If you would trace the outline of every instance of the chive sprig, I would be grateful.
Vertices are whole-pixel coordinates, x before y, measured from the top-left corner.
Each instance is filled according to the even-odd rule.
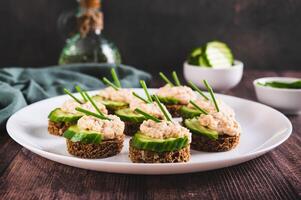
[[[100,119],[107,120],[111,120],[110,118],[106,117],[103,115],[98,114],[82,108],[78,107],[74,109],[80,112],[89,116],[93,116]]]
[[[196,86],[193,82],[189,81],[188,84],[189,82],[190,87],[200,94],[202,96],[207,100],[209,100],[209,98]]]
[[[155,101],[159,107],[161,111],[164,115],[166,119],[166,120],[171,121],[172,121],[172,118],[170,114],[166,108],[166,107],[162,105],[159,99],[156,95],[153,95]]]
[[[177,86],[181,86],[181,84],[177,75],[176,71],[173,71],[172,74],[172,76],[174,83],[171,82],[163,72],[159,72],[160,77],[168,84],[172,87]]]
[[[76,92],[77,90],[78,94],[79,92],[82,97],[85,103],[86,102],[88,101],[81,88],[79,88],[81,87],[77,85],[76,87],[75,85]]]
[[[111,69],[111,74],[114,81],[115,86],[118,86],[116,87],[121,88],[121,84],[118,77],[116,72],[114,68]]]
[[[149,95],[148,89],[144,80],[140,80],[140,83],[146,95],[148,100],[150,103],[153,102],[153,98],[152,100],[150,93]]]
[[[104,116],[104,115],[97,106],[93,99],[92,99],[86,91],[83,92],[85,96],[86,96],[88,100],[92,105],[94,108],[98,113],[100,115]]]
[[[208,113],[208,112],[198,106],[194,101],[190,100],[190,103],[199,111],[203,114],[207,115]]]
[[[80,104],[84,103],[82,102],[76,97],[68,90],[65,88],[64,87],[64,92],[67,94],[77,102]]]
[[[162,79],[168,84],[172,87],[175,85],[166,77],[164,73],[160,72],[159,74]]]
[[[103,82],[103,83],[109,86],[110,86],[116,90],[116,91],[120,89],[115,85],[115,84],[110,81],[105,77],[104,76],[102,80]]]
[[[150,102],[139,95],[137,93],[133,92],[132,91],[133,96],[134,96],[141,100],[145,103],[150,103]]]
[[[217,112],[221,111],[220,110],[218,106],[217,102],[215,98],[215,96],[211,87],[207,81],[208,80],[203,80],[203,82],[205,86],[210,94],[212,101],[213,101]]]
[[[177,86],[181,86],[181,84],[178,78],[176,71],[173,71],[172,74],[173,79],[175,83]]]
[[[160,119],[159,119],[156,117],[145,112],[138,108],[136,108],[135,111],[136,112],[142,115],[147,119],[153,120],[154,121],[158,123],[159,121],[160,123]]]
[[[114,82],[112,82],[105,77],[104,77],[100,80],[106,85],[110,86],[116,90],[116,91],[120,89],[118,88],[121,88],[121,84],[116,72],[114,68],[111,69],[111,74],[113,81]]]

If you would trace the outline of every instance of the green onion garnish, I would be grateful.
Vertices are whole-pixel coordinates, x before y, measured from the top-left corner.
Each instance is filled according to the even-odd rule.
[[[138,93],[132,92],[133,96],[137,97],[138,98],[144,102],[146,103],[150,103],[150,102],[137,94]]]
[[[192,89],[194,89],[196,91],[207,100],[209,100],[209,99],[196,85],[192,82],[190,81],[188,82]]]
[[[173,71],[172,74],[172,76],[176,85],[179,86],[181,86],[181,84],[178,78],[176,71]]]
[[[199,111],[203,114],[207,115],[209,113],[207,112],[203,109],[199,107],[196,103],[190,100],[190,103]]]
[[[92,98],[90,97],[86,91],[83,91],[84,94],[87,98],[94,108],[99,114],[100,115],[104,116],[104,115],[99,109]]]
[[[79,92],[85,102],[87,102],[87,99],[83,93],[82,88],[81,90],[80,86],[76,85],[78,86],[75,86],[75,88],[77,91],[78,92]]]
[[[161,111],[164,115],[165,117],[168,121],[172,121],[172,118],[170,114],[167,110],[165,106],[163,108],[163,106],[160,101],[158,97],[155,95],[153,95],[154,99],[158,105]]]
[[[149,102],[153,102],[153,98],[152,100],[151,96],[148,91],[147,88],[146,84],[144,80],[140,80],[140,83],[142,87],[143,88]]]
[[[107,120],[111,120],[111,119],[102,115],[100,115],[96,113],[94,113],[88,110],[83,109],[79,107],[78,107],[74,109],[89,116],[93,116],[100,119]]]
[[[116,72],[114,68],[111,69],[111,74],[114,81],[115,86],[118,86],[116,87],[121,88],[121,84],[116,73]]]
[[[159,74],[162,79],[168,84],[171,86],[175,86],[174,85],[161,71]]]
[[[147,119],[148,119],[152,120],[156,122],[160,122],[160,120],[154,116],[151,115],[143,111],[138,108],[136,108],[135,111],[136,112],[142,115]]]
[[[210,94],[215,106],[217,112],[219,112],[219,108],[217,103],[212,89],[208,82],[205,80],[203,80],[204,84],[205,85],[207,89]]]
[[[77,102],[80,104],[82,104],[82,102],[77,98],[73,95],[72,94],[70,91],[65,88],[64,87],[64,92],[67,94]]]
[[[116,90],[120,89],[119,88],[106,78],[104,77],[102,80],[104,84],[105,84],[110,86]]]

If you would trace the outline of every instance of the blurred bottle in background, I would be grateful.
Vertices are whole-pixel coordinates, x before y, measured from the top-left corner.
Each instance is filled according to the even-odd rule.
[[[94,62],[95,63],[106,63],[121,64],[121,57],[118,49],[112,42],[105,39],[102,32],[103,28],[103,14],[101,10],[101,0],[79,0],[79,8],[77,13],[73,11],[64,13],[59,19],[59,28],[61,31],[63,30],[65,36],[69,36],[64,47],[63,48],[59,60],[59,64],[78,63]]]

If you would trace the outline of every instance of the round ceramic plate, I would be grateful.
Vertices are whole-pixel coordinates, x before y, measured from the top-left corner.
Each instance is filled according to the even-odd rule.
[[[33,152],[48,159],[64,164],[80,168],[108,172],[134,174],[167,174],[186,173],[216,169],[230,166],[245,162],[255,158],[273,149],[285,141],[290,135],[292,131],[292,126],[289,120],[283,114],[268,106],[247,100],[230,96],[222,95],[216,95],[228,104],[235,110],[237,119],[241,125],[242,129],[240,142],[236,148],[228,152],[214,153],[191,151],[191,159],[188,163],[162,164],[147,164],[131,163],[128,154],[128,147],[129,137],[126,138],[122,152],[116,156],[104,159],[83,159],[75,157],[69,154],[66,149],[66,140],[62,137],[50,135],[47,131],[48,120],[47,117],[50,111],[55,108],[60,106],[69,97],[65,95],[44,100],[30,105],[22,109],[9,118],[7,125],[7,130],[10,136],[18,143]],[[138,94],[143,95],[142,89],[134,89]],[[92,95],[97,92],[91,92]],[[154,88],[151,92],[155,92]]]

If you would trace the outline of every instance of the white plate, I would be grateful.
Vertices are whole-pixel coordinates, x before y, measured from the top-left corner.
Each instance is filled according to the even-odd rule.
[[[218,97],[230,105],[235,110],[237,118],[242,127],[241,140],[237,147],[233,150],[227,152],[215,153],[211,153],[192,151],[191,160],[187,163],[165,164],[135,164],[130,161],[128,157],[128,145],[129,137],[126,138],[122,152],[116,156],[104,159],[83,159],[74,157],[67,152],[64,138],[48,134],[47,129],[47,116],[50,111],[56,107],[60,106],[68,97],[65,95],[44,100],[30,105],[22,109],[9,118],[7,125],[7,131],[12,138],[21,145],[33,152],[48,159],[64,164],[80,168],[107,172],[137,174],[168,174],[185,173],[210,170],[231,166],[253,159],[273,149],[285,141],[290,135],[292,131],[292,126],[289,120],[281,113],[265,105],[239,98],[223,95],[218,95]],[[135,89],[138,94],[142,95],[143,93],[141,89]],[[95,95],[95,92],[90,93]]]

